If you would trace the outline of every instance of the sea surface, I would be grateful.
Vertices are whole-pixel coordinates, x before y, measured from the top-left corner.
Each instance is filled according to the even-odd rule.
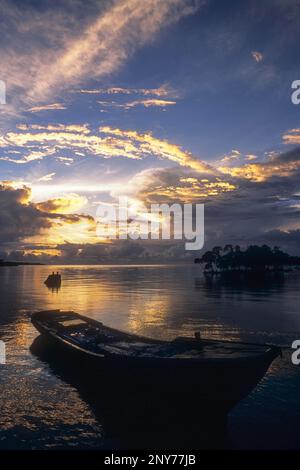
[[[101,321],[110,326],[157,338],[171,338],[200,331],[202,336],[207,338],[265,342],[288,346],[282,357],[275,360],[267,374],[255,390],[234,409],[229,416],[228,432],[231,448],[276,449],[300,448],[300,367],[291,363],[291,342],[300,338],[300,273],[288,273],[280,276],[248,280],[225,280],[205,277],[197,265],[159,265],[151,266],[40,266],[0,267],[0,338],[6,343],[7,363],[0,366],[0,449],[112,449],[120,444],[107,439],[104,424],[94,412],[89,402],[76,384],[70,383],[49,363],[36,354],[32,345],[38,334],[30,322],[30,313],[37,310],[54,309],[73,310]],[[43,282],[52,270],[61,272],[63,281],[60,290],[49,290]]]

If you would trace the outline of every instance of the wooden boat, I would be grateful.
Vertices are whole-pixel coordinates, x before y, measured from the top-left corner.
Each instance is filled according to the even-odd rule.
[[[44,282],[46,286],[51,288],[60,287],[61,285],[61,276],[59,273],[53,274],[55,273],[51,273]]]
[[[57,350],[61,351],[60,362],[71,358],[70,364],[73,370],[83,371],[105,386],[110,384],[123,395],[144,397],[177,407],[183,407],[189,412],[196,406],[205,413],[212,409],[216,412],[227,413],[235,404],[252,390],[263,377],[274,359],[281,354],[281,349],[275,346],[226,341],[203,340],[197,332],[194,337],[178,337],[171,341],[152,339],[110,328],[97,321],[71,311],[52,310],[33,313],[31,318],[34,326]]]

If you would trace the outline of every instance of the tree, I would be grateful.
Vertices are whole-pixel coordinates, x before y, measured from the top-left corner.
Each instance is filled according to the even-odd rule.
[[[283,270],[286,266],[300,266],[300,257],[291,256],[281,251],[279,247],[274,247],[272,250],[267,244],[260,246],[252,245],[243,250],[237,244],[234,249],[233,246],[228,244],[223,249],[218,246],[214,247],[211,251],[207,251],[201,258],[198,258],[194,261],[201,264],[205,264],[205,270],[227,272],[244,270],[252,272],[264,272],[268,270],[279,271]],[[220,254],[223,250],[223,255]]]

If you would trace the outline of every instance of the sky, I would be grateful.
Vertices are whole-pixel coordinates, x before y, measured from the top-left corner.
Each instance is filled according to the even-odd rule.
[[[0,103],[0,258],[17,259],[28,261],[90,263],[179,261],[196,256],[195,252],[186,252],[183,241],[139,240],[106,240],[97,233],[97,210],[100,205],[114,206],[120,197],[128,197],[135,207],[147,207],[152,203],[205,204],[205,250],[215,245],[266,243],[298,254],[300,235],[299,213],[300,203],[300,106],[292,103],[292,81],[299,79],[300,5],[298,0],[226,0],[116,0],[0,1],[0,43],[1,59],[0,78],[6,85],[6,103]]]

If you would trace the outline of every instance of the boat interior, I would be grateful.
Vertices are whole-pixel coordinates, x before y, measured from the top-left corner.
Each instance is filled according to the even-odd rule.
[[[211,358],[220,359],[224,358],[229,359],[258,356],[266,352],[268,347],[261,345],[255,345],[235,342],[217,341],[201,339],[199,333],[195,334],[195,338],[191,337],[178,337],[171,341],[166,341],[151,339],[128,333],[104,326],[101,322],[86,318],[74,312],[56,312],[52,311],[42,313],[41,321],[46,328],[64,340],[91,352],[112,356],[122,356],[140,358],[147,358],[200,359]]]

